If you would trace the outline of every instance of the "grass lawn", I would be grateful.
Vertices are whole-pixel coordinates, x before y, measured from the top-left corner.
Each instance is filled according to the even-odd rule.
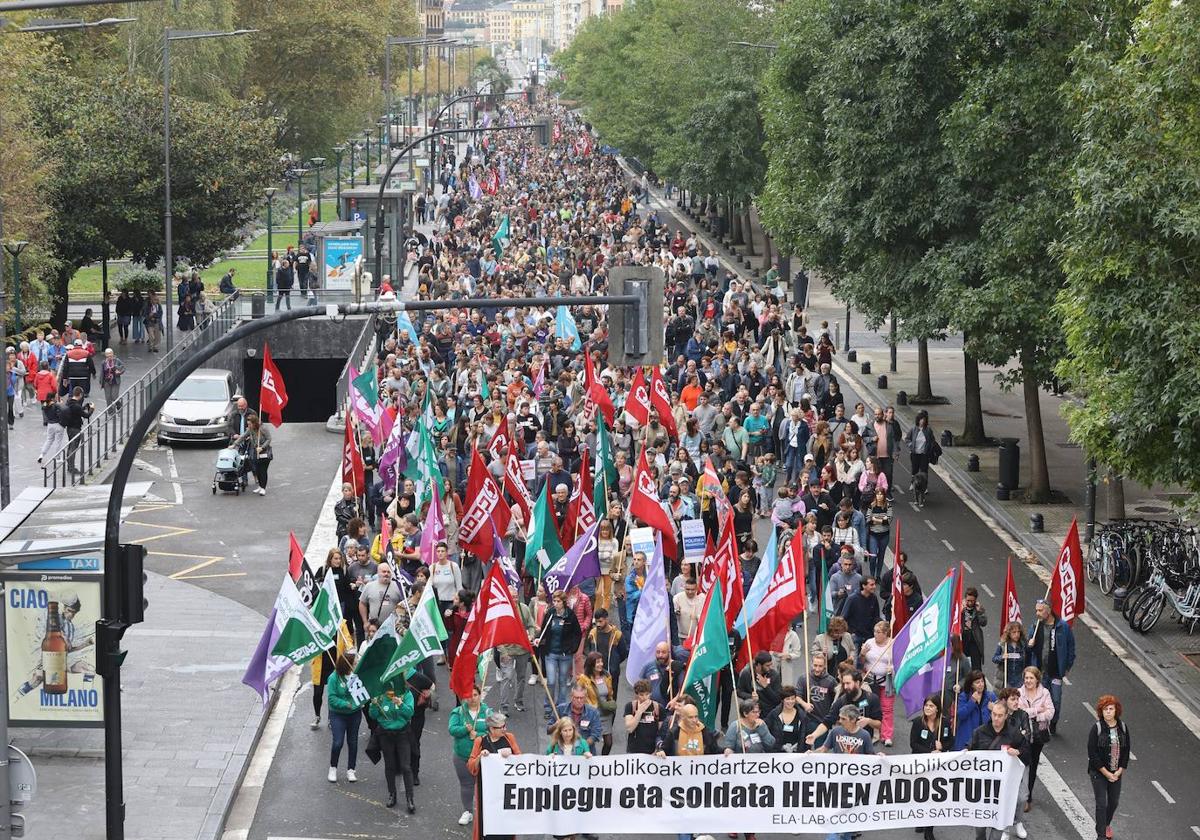
[[[265,233],[248,243],[244,251],[236,253],[210,267],[200,270],[206,289],[214,293],[221,277],[228,269],[231,262],[238,269],[236,283],[241,288],[266,288],[266,251],[267,237]],[[69,293],[72,298],[99,298],[102,288],[101,265],[94,264],[80,268],[70,282]],[[296,242],[297,216],[293,214],[282,221],[273,218],[272,246],[279,251]],[[327,221],[336,219],[336,201],[322,201],[322,219]],[[120,263],[109,263],[109,279],[111,284],[124,264]]]

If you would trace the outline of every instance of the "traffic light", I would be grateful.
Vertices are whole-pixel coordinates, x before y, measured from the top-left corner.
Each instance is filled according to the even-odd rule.
[[[665,323],[663,304],[665,297],[665,276],[659,267],[635,266],[614,267],[609,274],[609,295],[637,295],[639,303],[632,307],[625,305],[610,305],[608,309],[609,336],[608,347],[609,363],[615,367],[628,367],[638,365],[659,365],[664,357]]]
[[[552,126],[550,118],[541,118],[535,125],[535,141],[542,147],[549,147],[552,135]]]
[[[536,105],[536,87],[532,85],[527,87],[525,91],[527,103],[530,107]]]
[[[109,571],[116,572],[119,598],[118,620],[128,625],[144,622],[145,607],[149,604],[143,595],[147,576],[144,570],[144,561],[146,554],[146,546],[135,544],[124,544],[120,546],[121,556],[116,569]]]

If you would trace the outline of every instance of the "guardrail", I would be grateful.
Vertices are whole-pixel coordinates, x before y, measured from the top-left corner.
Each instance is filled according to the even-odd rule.
[[[78,436],[70,441],[43,463],[43,485],[52,488],[81,484],[103,466],[108,457],[119,450],[151,399],[192,352],[225,334],[250,313],[250,298],[235,292],[219,303],[210,315],[194,330],[183,333],[173,348],[162,355],[155,365],[121,393],[119,398],[91,416]]]

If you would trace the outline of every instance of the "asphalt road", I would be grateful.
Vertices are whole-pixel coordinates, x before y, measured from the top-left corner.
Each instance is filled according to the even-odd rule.
[[[273,604],[287,560],[289,530],[295,532],[302,546],[306,544],[325,500],[340,457],[340,437],[326,431],[323,424],[285,424],[274,431],[275,458],[270,467],[267,496],[211,492],[217,444],[179,444],[169,447],[149,443],[142,449],[132,478],[154,480],[150,497],[129,515],[122,532],[123,539],[146,544],[150,570],[214,591],[267,615]],[[309,561],[315,565],[325,560],[315,550]]]

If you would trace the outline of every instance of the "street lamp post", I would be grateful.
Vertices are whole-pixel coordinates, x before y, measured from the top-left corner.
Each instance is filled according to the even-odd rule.
[[[357,143],[351,139],[348,144],[350,155],[349,163],[350,173],[350,185],[352,189],[356,187],[356,163],[355,154],[357,150]]]
[[[13,257],[13,308],[15,332],[20,333],[22,325],[20,291],[21,280],[20,265],[20,254],[30,243],[24,240],[18,240],[3,244],[4,248]]]
[[[364,160],[365,165],[364,180],[364,186],[370,186],[371,154],[370,146],[372,131],[368,128],[364,130],[365,149]]]
[[[230,31],[185,31],[166,28],[163,37],[163,114],[164,136],[164,270],[165,292],[165,340],[168,352],[173,345],[172,283],[174,256],[172,252],[173,247],[170,153],[170,43],[176,41],[211,39],[256,33],[258,29],[241,29]]]
[[[310,165],[316,172],[316,221],[321,222],[321,199],[322,195],[321,184],[321,172],[327,160],[322,157],[317,157],[310,160]]]
[[[266,259],[266,275],[267,303],[273,302],[274,294],[274,285],[273,246],[272,240],[273,228],[273,197],[277,191],[277,187],[268,187],[263,190],[267,200],[267,236]]]
[[[336,180],[335,192],[336,210],[337,217],[340,222],[342,217],[341,204],[341,171],[342,157],[346,150],[345,145],[338,145],[333,148],[335,158]]]
[[[384,158],[385,132],[387,123],[386,118],[381,118],[377,123],[378,128],[377,147],[377,153],[379,165],[382,165]]]

